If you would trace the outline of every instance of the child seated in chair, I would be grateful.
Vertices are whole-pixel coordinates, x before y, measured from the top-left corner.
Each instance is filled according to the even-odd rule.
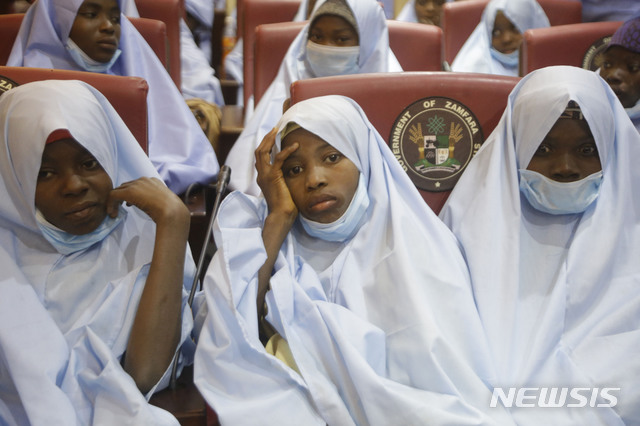
[[[500,390],[537,388],[531,392],[533,405],[510,408],[518,425],[561,424],[634,424],[640,420],[640,393],[635,379],[640,373],[640,359],[628,355],[640,352],[640,298],[638,293],[640,242],[640,198],[633,196],[640,191],[640,175],[634,161],[640,154],[640,137],[610,87],[596,73],[576,67],[556,66],[532,71],[513,90],[501,121],[469,164],[448,199],[440,215],[459,239],[468,264],[475,298],[496,367],[496,377],[489,383]],[[553,410],[548,408],[544,394],[556,393]],[[582,405],[580,392],[592,401]]]
[[[636,127],[640,132],[640,16],[625,22],[613,35],[603,55],[603,62],[599,70],[600,76],[604,78],[611,87]]]
[[[396,18],[398,21],[409,22],[416,22],[429,25],[441,26],[441,20],[442,8],[445,2],[455,1],[453,0],[408,0]]]
[[[209,313],[198,342],[193,381],[224,424],[260,424],[266,418],[285,419],[288,424],[320,425],[463,424],[512,424],[500,408],[488,410],[490,392],[484,381],[491,376],[483,333],[473,302],[464,261],[454,238],[429,208],[384,141],[354,100],[339,96],[323,96],[300,102],[290,107],[254,153],[259,184],[265,197],[258,198],[236,191],[227,196],[221,206],[214,235],[218,249],[206,274],[205,289]]]
[[[3,201],[0,211],[2,282],[0,339],[3,353],[0,369],[0,424],[75,424],[178,425],[174,416],[146,402],[154,392],[168,385],[173,357],[179,357],[179,368],[192,361],[194,345],[190,337],[194,319],[186,298],[196,270],[187,245],[190,216],[185,204],[167,188],[129,130],[102,94],[86,84],[76,81],[47,80],[18,86],[0,96],[0,191]],[[201,306],[199,294],[195,306]]]
[[[214,151],[183,98],[154,52],[121,11],[125,0],[38,0],[27,12],[6,65],[87,71],[126,76],[137,76],[145,78],[149,84],[148,105],[149,137],[149,157],[165,182],[176,193],[182,193],[192,183],[209,183],[217,174],[219,167]]]
[[[385,17],[379,3],[368,0],[327,0],[323,2],[319,0],[310,23],[302,29],[289,48],[283,60],[276,77],[262,97],[255,110],[248,119],[244,128],[231,150],[226,161],[233,171],[229,188],[257,195],[260,191],[256,179],[256,172],[252,159],[252,155],[264,136],[274,127],[282,113],[283,105],[289,97],[290,85],[297,80],[318,77],[364,73],[402,71],[400,65],[389,47],[388,31]]]
[[[485,8],[482,15],[481,21],[459,51],[451,65],[451,71],[484,73],[513,76],[519,76],[519,49],[522,43],[524,31],[534,28],[549,27],[549,21],[545,13],[536,0],[491,0]]]

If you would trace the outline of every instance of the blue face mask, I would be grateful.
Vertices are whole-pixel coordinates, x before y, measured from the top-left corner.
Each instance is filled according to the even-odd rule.
[[[71,234],[58,228],[46,220],[40,211],[36,209],[36,221],[45,238],[54,246],[58,252],[64,255],[68,255],[87,248],[107,237],[125,217],[128,212],[120,205],[117,217],[113,218],[107,216],[99,226],[93,231],[87,234],[79,235]]]
[[[93,72],[97,72],[101,73],[109,70],[122,53],[121,49],[117,49],[110,61],[105,63],[99,62],[92,59],[81,49],[78,46],[71,38],[69,38],[66,47],[74,62],[86,71]]]
[[[552,180],[541,174],[530,170],[519,169],[520,181],[520,190],[525,196],[531,205],[537,210],[554,215],[582,213],[597,199],[603,174],[601,171],[592,174],[583,179],[572,182],[560,182]]]
[[[358,64],[359,52],[359,46],[343,47],[327,46],[308,41],[306,48],[306,56],[308,64],[316,77],[354,74],[358,72],[359,68]]]
[[[348,208],[340,218],[331,223],[323,223],[315,222],[305,218],[301,215],[299,215],[300,222],[307,233],[314,237],[333,242],[342,242],[352,237],[357,231],[362,218],[366,211],[370,202],[363,175],[360,175],[357,189]]]
[[[491,47],[490,51],[493,58],[504,65],[508,67],[514,67],[518,65],[519,61],[519,49],[509,54],[505,54],[500,52],[495,48]]]

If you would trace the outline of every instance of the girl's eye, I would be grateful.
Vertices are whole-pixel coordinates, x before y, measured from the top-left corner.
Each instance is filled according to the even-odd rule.
[[[597,147],[594,145],[589,144],[581,147],[581,153],[586,156],[591,156],[598,155]]]
[[[100,167],[98,162],[96,159],[92,158],[92,159],[85,160],[82,164],[84,168],[88,170],[92,170],[97,168]]]
[[[317,42],[321,40],[321,36],[317,34],[311,34],[309,38],[309,40],[314,41],[312,42]]]
[[[111,17],[111,22],[114,24],[119,24],[120,22],[120,15],[115,16]]]
[[[98,15],[94,12],[83,12],[85,13],[81,13],[80,15],[86,18],[91,19],[95,18]]]
[[[285,176],[288,177],[292,177],[297,175],[301,173],[302,171],[302,167],[300,166],[292,166],[285,171]]]
[[[49,178],[54,174],[50,171],[46,170],[39,170],[37,177],[38,182],[39,181],[44,180]]]
[[[639,71],[640,69],[640,64],[632,64],[629,66],[629,70],[634,73]]]
[[[341,157],[341,155],[336,153],[334,153],[327,156],[327,161],[329,161],[331,163],[335,163],[339,161]]]
[[[535,153],[536,156],[544,155],[548,154],[551,150],[549,146],[544,144],[541,144],[538,148]]]

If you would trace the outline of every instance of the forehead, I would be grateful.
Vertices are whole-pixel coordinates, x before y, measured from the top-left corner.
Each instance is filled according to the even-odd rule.
[[[569,145],[594,141],[592,133],[586,120],[571,118],[559,118],[545,137],[543,142],[560,144],[563,145]]]
[[[120,8],[118,0],[86,0],[81,4],[80,8],[85,9],[101,9],[116,10],[120,10]]]
[[[640,60],[640,54],[632,51],[622,46],[615,45],[606,49],[603,54],[605,58],[609,59],[628,60]]]
[[[338,31],[356,31],[344,18],[336,15],[322,15],[314,20],[310,28],[311,30]]]

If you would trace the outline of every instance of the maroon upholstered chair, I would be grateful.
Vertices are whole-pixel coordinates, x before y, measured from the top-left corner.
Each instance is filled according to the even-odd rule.
[[[595,42],[606,36],[611,36],[623,23],[619,22],[594,22],[563,25],[546,28],[533,29],[525,31],[523,43],[521,50],[520,69],[520,74],[525,75],[534,70],[548,66],[559,65],[568,65],[581,67],[586,53]]]
[[[254,86],[254,48],[255,32],[258,25],[285,22],[291,22],[295,15],[300,5],[300,0],[243,0],[242,13],[242,27],[238,21],[238,29],[242,28],[242,32],[238,34],[243,38],[243,59],[244,63],[243,74],[243,92],[244,104],[246,105],[249,98],[253,94]]]
[[[444,34],[444,60],[451,64],[457,53],[480,21],[482,13],[489,0],[451,1],[443,5],[441,23]],[[575,0],[537,0],[545,12],[552,26],[578,23],[582,22],[582,2]]]
[[[438,71],[442,69],[442,31],[439,27],[414,23],[410,23],[388,20],[389,38],[389,44],[404,71]],[[282,61],[292,41],[308,22],[304,21],[260,25],[256,30],[255,38],[254,85],[254,104],[256,105],[275,77]],[[247,67],[245,62],[245,76]]]
[[[464,106],[474,115],[485,140],[499,122],[507,103],[508,96],[520,78],[481,74],[440,72],[407,73],[381,73],[319,78],[297,81],[291,85],[291,104],[313,97],[332,94],[343,95],[352,98],[361,106],[371,122],[386,141],[392,146],[394,124],[410,104],[425,98],[440,97],[449,98],[451,106]],[[451,190],[432,191],[419,188],[422,196],[435,213],[439,213]]]
[[[159,20],[165,23],[166,29],[168,47],[166,55],[167,59],[169,73],[180,91],[181,85],[180,33],[180,22],[184,16],[184,0],[135,0],[140,17]]]
[[[147,42],[156,54],[160,60],[166,67],[167,63],[167,40],[166,25],[161,21],[143,18],[128,18]],[[9,56],[22,22],[24,14],[6,14],[0,16],[0,65],[6,65]]]
[[[89,84],[105,95],[134,135],[143,149],[148,152],[147,96],[148,90],[147,82],[143,78],[137,77],[123,77],[89,72],[23,67],[12,67],[0,66],[0,76],[5,76],[19,84],[25,84],[33,81],[48,80],[80,80]]]

